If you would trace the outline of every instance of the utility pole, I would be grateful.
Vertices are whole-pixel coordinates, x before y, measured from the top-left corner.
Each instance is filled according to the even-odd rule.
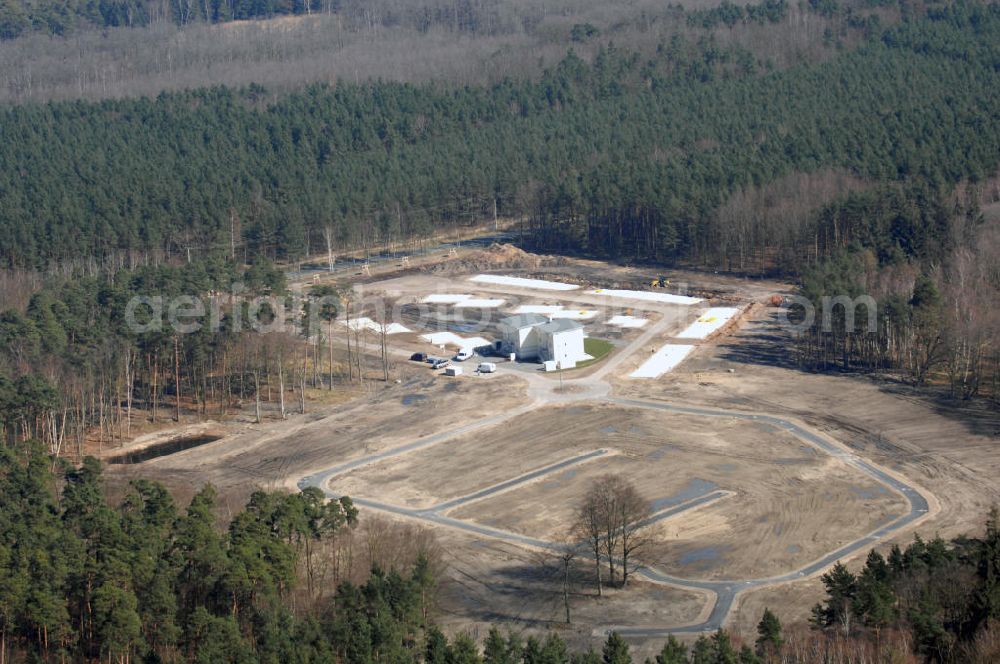
[[[334,320],[332,317],[328,324],[328,338],[329,372],[329,390],[333,391],[334,379]],[[317,344],[320,342],[318,338]]]
[[[179,422],[180,418],[180,401],[181,397],[180,392],[179,365],[179,342],[178,337],[175,333],[174,340],[175,377],[175,421]]]
[[[254,370],[255,400],[255,422],[259,425],[261,422],[261,404],[260,397],[259,378],[258,371]]]
[[[353,382],[354,367],[352,354],[351,341],[351,326],[350,322],[351,308],[350,292],[348,289],[346,298],[344,300],[346,314],[345,319],[345,325],[347,340],[347,361],[349,369],[349,381]],[[331,383],[331,390],[332,388],[332,381]]]
[[[306,411],[305,398],[305,374],[303,373],[300,378],[300,413],[304,415]]]
[[[279,348],[278,355],[279,390],[280,414],[282,419],[286,419],[284,385],[283,366],[282,355]]]
[[[126,399],[126,436],[131,438],[131,415],[133,395],[135,364],[131,349],[126,348],[125,365]],[[138,350],[134,359],[138,360]]]
[[[155,425],[156,420],[158,399],[158,387],[157,383],[158,375],[158,349],[154,351],[154,355],[152,371],[152,421]]]
[[[380,352],[384,378],[384,382],[388,383],[389,379],[389,364],[387,338],[387,325],[383,316],[380,325]]]

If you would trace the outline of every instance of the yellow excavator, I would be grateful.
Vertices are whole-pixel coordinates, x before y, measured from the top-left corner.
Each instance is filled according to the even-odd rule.
[[[651,281],[650,286],[652,288],[665,288],[669,286],[670,282],[666,277],[661,275],[658,278]]]

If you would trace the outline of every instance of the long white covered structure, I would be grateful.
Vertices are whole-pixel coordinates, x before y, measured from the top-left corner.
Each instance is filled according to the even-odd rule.
[[[548,290],[565,291],[579,289],[578,285],[559,282],[502,275],[480,274],[470,278],[470,281],[476,282],[543,290]]]
[[[701,298],[659,292],[610,289],[596,289],[587,291],[587,294],[601,295],[616,298],[684,305],[691,305],[702,301]]]
[[[678,334],[678,338],[704,339],[723,327],[739,313],[739,309],[734,307],[717,307],[708,309],[701,317]]]
[[[580,320],[584,320],[593,318],[597,315],[597,311],[593,310],[574,308],[567,308],[562,305],[522,305],[513,311],[516,314],[530,314],[535,313],[554,318]]]
[[[422,303],[435,304],[454,304],[473,299],[473,295],[469,294],[449,293],[434,293],[426,296],[421,300]]]
[[[436,346],[452,346],[461,349],[476,349],[482,347],[491,345],[489,340],[479,336],[469,337],[464,337],[449,331],[442,331],[440,332],[428,333],[421,335],[421,338]]]
[[[633,378],[657,378],[673,369],[681,363],[694,348],[693,345],[669,344],[662,347],[648,359],[637,369],[629,375]]]
[[[381,333],[383,329],[381,324],[367,317],[357,317],[359,318],[348,319],[342,323],[355,331],[367,330],[376,333]],[[386,323],[384,332],[388,335],[410,332],[410,329],[398,323]]]

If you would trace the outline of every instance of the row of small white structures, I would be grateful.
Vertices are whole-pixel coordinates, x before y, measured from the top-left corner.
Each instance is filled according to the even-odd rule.
[[[629,376],[635,378],[656,378],[676,368],[694,348],[694,345],[668,344],[659,349]],[[728,323],[738,312],[738,308],[718,307],[711,308],[679,334],[678,338],[705,339]],[[574,284],[501,275],[480,274],[469,279],[474,282],[541,290],[560,291],[576,290],[580,287]],[[585,292],[590,294],[670,304],[689,305],[701,302],[700,298],[656,292],[610,289],[596,289]],[[431,304],[450,304],[458,308],[497,308],[506,303],[504,299],[475,298],[471,294],[451,293],[436,293],[425,296],[421,302]],[[568,309],[562,305],[522,305],[514,311],[518,314],[539,314],[554,318],[585,320],[595,317],[597,311],[585,309]],[[421,335],[423,339],[437,346],[451,345],[461,348],[472,348],[489,345],[489,341],[482,337],[464,337],[446,331]],[[625,315],[617,315],[608,320],[608,324],[628,328],[642,328],[649,319]],[[353,330],[366,329],[376,333],[384,332],[382,325],[365,316],[344,321]],[[384,326],[385,334],[398,334],[412,331],[399,323],[390,323]]]
[[[680,344],[666,344],[658,350],[637,369],[629,375],[633,378],[657,378],[670,371],[680,364],[695,347],[694,345]],[[678,334],[678,338],[704,339],[720,329],[736,316],[739,308],[720,307],[708,309],[701,317]]]
[[[629,375],[634,378],[657,378],[670,371],[680,364],[696,346],[685,344],[667,344],[659,349],[637,369]],[[724,307],[709,308],[703,315],[679,334],[678,338],[693,339],[705,339],[726,325],[738,312],[738,308]],[[612,289],[593,289],[585,292],[593,295],[677,305],[691,305],[700,302],[702,298],[659,292]],[[475,282],[542,290],[563,291],[577,290],[580,286],[565,283],[500,275],[476,275],[469,280]],[[597,312],[568,310],[560,305],[527,305],[519,308],[515,313],[538,313],[555,317],[584,319],[593,317]],[[608,324],[631,328],[642,328],[649,319],[620,315],[610,318]],[[460,301],[471,302],[471,296]]]

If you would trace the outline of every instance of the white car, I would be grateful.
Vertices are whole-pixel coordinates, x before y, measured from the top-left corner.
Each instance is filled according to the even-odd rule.
[[[456,361],[464,361],[469,359],[473,357],[474,353],[473,349],[462,349],[452,358]]]

